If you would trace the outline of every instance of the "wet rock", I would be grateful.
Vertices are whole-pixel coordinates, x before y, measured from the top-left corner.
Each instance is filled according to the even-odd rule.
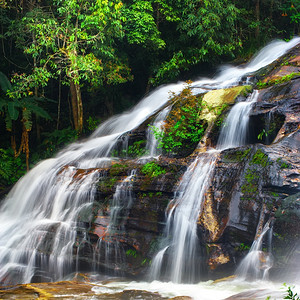
[[[199,118],[205,120],[209,123],[215,121],[218,116],[226,106],[234,104],[238,96],[242,95],[243,96],[247,95],[252,90],[252,86],[236,86],[238,87],[208,91],[203,97],[203,102],[204,106]]]
[[[88,282],[70,281],[60,281],[62,282],[48,283],[37,283],[18,285],[0,289],[0,295],[1,299],[52,299],[56,298],[63,299],[77,299],[81,300],[90,299],[113,300],[136,300],[140,299],[145,300],[159,300],[168,299],[167,297],[163,297],[157,293],[140,290],[126,290],[122,292],[114,293],[99,293],[94,291],[93,288],[97,287],[97,284]],[[191,299],[183,297],[177,299]]]
[[[258,99],[254,105],[250,118],[250,133],[246,141],[246,146],[225,150],[220,153],[216,163],[211,184],[207,191],[199,218],[197,231],[206,263],[201,272],[213,278],[232,274],[238,263],[249,250],[259,228],[271,219],[274,231],[273,241],[274,249],[274,270],[282,269],[284,253],[292,250],[299,235],[300,220],[299,207],[300,173],[300,79],[295,76],[289,80],[260,89]],[[158,249],[160,239],[165,226],[165,213],[167,208],[171,208],[175,190],[189,163],[210,146],[215,146],[226,110],[218,110],[225,105],[231,105],[249,91],[248,87],[239,87],[230,89],[211,91],[204,95],[203,100],[208,105],[203,111],[201,117],[210,122],[205,136],[195,151],[187,157],[173,158],[163,156],[154,163],[166,171],[158,176],[153,176],[143,173],[142,168],[148,160],[140,161],[125,157],[102,170],[104,175],[99,179],[97,197],[91,211],[92,219],[84,218],[88,234],[85,245],[81,248],[79,261],[95,266],[94,255],[98,251],[96,262],[98,268],[135,277],[145,275],[152,259]],[[116,188],[130,173],[132,169],[137,169],[132,186],[133,204],[121,213],[119,219],[121,226],[116,226],[114,232],[107,236],[111,204]],[[289,74],[299,68],[299,45],[289,53],[261,72],[257,77],[268,82]],[[147,128],[145,124],[129,133],[127,141],[130,145],[145,138]],[[100,245],[106,245],[99,250]],[[76,248],[73,253],[79,253]]]
[[[260,300],[258,299],[264,300],[269,298],[267,297],[270,297],[274,299],[283,299],[285,295],[284,294],[283,292],[275,292],[271,290],[263,289],[258,289],[260,290],[255,290],[243,292],[237,294],[229,297],[223,300],[248,300],[250,299],[255,300]]]
[[[91,290],[95,285],[87,283],[72,281],[60,281],[62,282],[48,283],[39,283],[25,284],[7,287],[0,289],[0,295],[1,299],[50,299],[55,298],[72,299],[75,297],[78,299],[88,299],[96,294]]]

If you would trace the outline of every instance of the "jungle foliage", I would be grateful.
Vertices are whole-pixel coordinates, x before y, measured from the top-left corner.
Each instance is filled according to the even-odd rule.
[[[169,114],[163,126],[162,132],[159,128],[152,126],[151,129],[155,137],[159,142],[158,147],[163,149],[167,153],[174,155],[185,156],[192,152],[203,136],[207,125],[207,123],[199,118],[202,110],[202,97],[199,98],[193,94],[189,82],[181,93],[172,97],[171,100],[173,103],[173,108]]]
[[[175,80],[192,79],[200,68],[204,74],[209,67],[235,58],[242,59],[246,58],[273,38],[288,39],[299,33],[300,15],[300,1],[290,0],[253,0],[249,1],[215,0],[146,0],[90,0],[4,0],[0,2],[0,37],[1,41],[0,70],[0,131],[2,155],[11,151],[16,160],[22,153],[28,169],[31,163],[52,154],[65,142],[89,133],[96,124],[93,120],[102,120],[131,106],[143,95],[156,85]],[[187,114],[194,115],[193,107],[185,107]],[[177,119],[175,127],[185,122]]]

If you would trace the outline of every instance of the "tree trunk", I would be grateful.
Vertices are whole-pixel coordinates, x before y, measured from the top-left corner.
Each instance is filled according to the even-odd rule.
[[[107,96],[105,96],[105,106],[107,110],[108,115],[111,116],[114,114],[113,103],[113,99],[109,99],[109,97]]]
[[[256,0],[255,13],[256,21],[258,24],[255,31],[255,38],[257,39],[259,37],[260,29],[260,24],[259,26],[260,18],[260,0]]]
[[[75,83],[71,80],[70,85],[71,101],[72,105],[72,109],[74,124],[75,130],[77,130],[81,135],[83,128],[83,108],[82,103],[81,92],[79,84]]]

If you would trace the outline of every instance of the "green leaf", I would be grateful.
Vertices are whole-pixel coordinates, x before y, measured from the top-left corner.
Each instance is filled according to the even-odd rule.
[[[36,115],[49,120],[51,119],[50,115],[42,108],[36,104],[32,102],[33,103],[26,103],[24,106],[27,110]]]
[[[17,120],[19,115],[19,112],[17,108],[16,110],[16,106],[15,102],[11,102],[13,101],[9,102],[8,103],[8,109],[9,117],[13,120]]]
[[[6,93],[9,89],[10,91],[12,87],[10,82],[6,75],[4,73],[0,72],[0,85],[1,89]]]

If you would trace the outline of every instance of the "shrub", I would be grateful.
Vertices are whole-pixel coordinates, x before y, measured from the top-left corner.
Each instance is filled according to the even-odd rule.
[[[179,95],[173,95],[172,102],[174,102],[173,108],[167,118],[163,127],[163,132],[159,129],[153,126],[150,127],[155,137],[159,142],[158,148],[163,148],[164,152],[175,154],[180,154],[184,152],[192,152],[204,134],[207,124],[198,119],[202,109],[202,99],[192,94],[189,82],[187,86]]]
[[[160,166],[158,165],[154,162],[151,162],[147,163],[142,167],[141,172],[145,174],[147,176],[152,178],[166,173],[166,170]]]
[[[4,149],[0,148],[0,186],[8,186],[13,184],[18,181],[18,179],[26,173],[26,165],[24,161],[20,156],[16,158],[14,156],[13,150],[11,149]]]

